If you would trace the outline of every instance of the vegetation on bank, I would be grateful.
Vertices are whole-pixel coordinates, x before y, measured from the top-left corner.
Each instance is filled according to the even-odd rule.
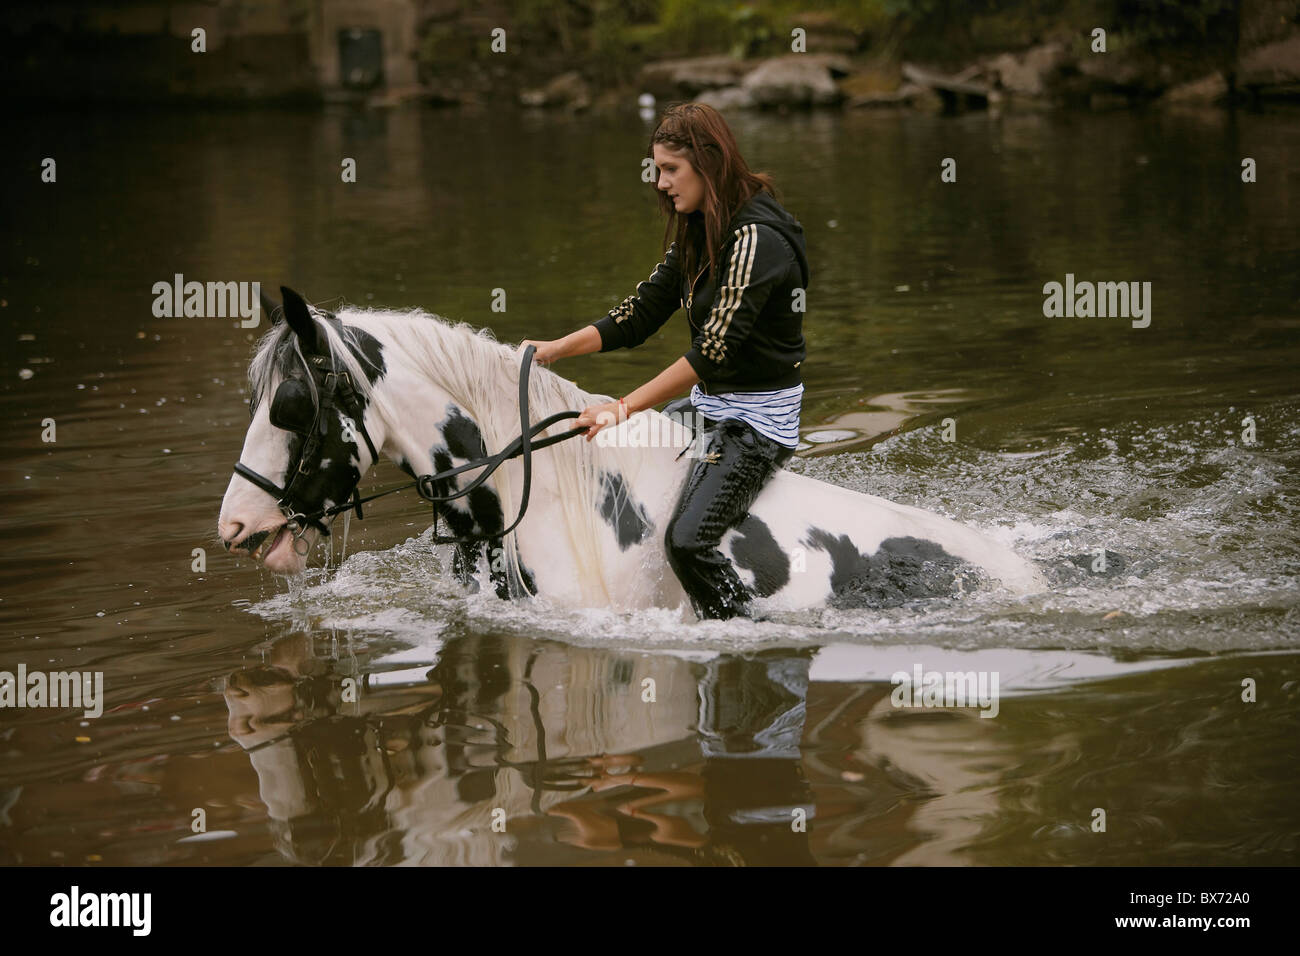
[[[1111,52],[1136,51],[1179,64],[1179,75],[1224,68],[1237,53],[1243,0],[828,0],[740,3],[730,0],[522,0],[501,7],[499,18],[483,8],[477,16],[426,21],[421,54],[422,78],[432,83],[491,70],[494,78],[536,82],[574,68],[600,87],[631,85],[642,65],[652,60],[712,54],[757,58],[790,53],[792,30],[801,26],[807,33],[808,52],[832,52],[883,60],[915,60],[953,69],[978,57],[1057,40],[1079,55],[1086,53],[1092,28],[1106,28]],[[504,62],[491,50],[488,22],[503,26],[519,40]]]

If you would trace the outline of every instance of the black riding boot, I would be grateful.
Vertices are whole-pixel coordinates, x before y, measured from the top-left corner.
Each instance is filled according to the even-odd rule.
[[[749,613],[750,593],[718,546],[725,531],[743,519],[765,483],[791,456],[794,451],[757,433],[752,427],[738,420],[706,421],[695,459],[665,532],[665,546],[668,560],[700,618],[726,618]]]

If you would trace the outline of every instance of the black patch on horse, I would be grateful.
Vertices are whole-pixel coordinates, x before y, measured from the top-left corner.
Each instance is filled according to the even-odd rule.
[[[448,412],[440,427],[447,448],[454,456],[467,460],[486,457],[488,451],[478,425],[457,406],[453,404],[448,406]]]
[[[383,358],[383,347],[379,340],[363,330],[353,326],[348,326],[355,340],[356,344],[353,348],[354,353],[359,350],[361,354],[361,366],[367,377],[369,383],[373,386],[376,381],[386,373],[386,365]]]
[[[304,502],[319,502],[321,507],[328,508],[338,504],[347,491],[359,483],[362,476],[357,465],[361,456],[360,448],[363,440],[354,429],[351,438],[346,438],[341,409],[336,408],[330,413],[322,416],[321,421],[324,432],[317,450],[318,465],[298,487],[297,500]],[[299,460],[305,441],[304,435],[287,432],[290,463]]]
[[[504,544],[499,537],[487,541],[457,544],[453,560],[453,573],[462,585],[476,590],[478,584],[472,576],[487,544],[489,577],[499,598],[506,600],[521,596],[526,591],[535,593],[535,579],[520,559],[521,579],[512,579],[504,569],[500,569],[493,557],[500,554]],[[463,498],[437,506],[437,514],[445,523],[451,536],[467,536],[473,534],[492,534],[504,528],[504,514],[498,494],[485,483]],[[478,425],[455,404],[449,406],[446,418],[438,425],[445,444],[430,449],[435,473],[455,467],[454,458],[469,461],[487,456],[486,446]],[[460,489],[458,476],[435,481],[434,494],[447,495]],[[468,479],[475,477],[477,473],[467,472]]]
[[[754,575],[753,593],[762,597],[767,597],[777,592],[790,581],[790,561],[788,555],[782,550],[766,524],[752,514],[748,514],[735,528],[736,536],[731,542],[732,559],[736,567],[751,571]]]
[[[473,576],[483,548],[482,542],[458,543],[453,553],[452,572],[459,583],[475,594],[478,589],[478,582]],[[454,536],[463,536],[471,534],[474,528],[474,520],[470,514],[456,507],[454,502],[434,503],[433,510],[436,518],[442,521],[446,528],[444,533]],[[454,466],[449,450],[435,448],[431,454],[435,474]],[[452,493],[457,489],[454,478],[444,478],[433,482],[433,493],[440,496]]]
[[[831,606],[842,608],[883,608],[900,606],[910,600],[951,595],[958,572],[973,568],[969,563],[950,554],[934,542],[909,536],[885,538],[873,555],[862,554],[847,535],[838,535],[815,527],[810,529],[804,545],[828,553],[832,561],[831,586],[832,591]]]
[[[652,532],[652,524],[648,514],[642,505],[631,500],[625,483],[621,474],[601,471],[602,497],[599,507],[602,518],[613,528],[621,551],[625,551],[644,540]]]

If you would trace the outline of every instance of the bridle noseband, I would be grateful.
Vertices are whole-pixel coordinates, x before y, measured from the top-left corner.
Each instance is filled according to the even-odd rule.
[[[304,538],[307,529],[314,526],[327,538],[330,532],[323,520],[353,509],[363,519],[361,504],[414,487],[423,499],[434,505],[466,496],[486,481],[502,463],[522,455],[523,481],[519,511],[514,521],[502,530],[479,535],[443,536],[436,534],[436,507],[434,543],[464,544],[503,538],[523,520],[529,501],[532,471],[531,452],[585,433],[589,429],[580,427],[534,442],[532,437],[561,420],[580,417],[580,411],[563,411],[547,416],[534,425],[529,424],[528,386],[534,346],[530,345],[524,349],[519,380],[520,434],[502,451],[435,474],[418,476],[415,481],[362,498],[358,492],[360,479],[352,486],[347,503],[308,512],[296,503],[303,485],[319,466],[317,451],[328,426],[327,411],[339,407],[366,441],[374,465],[380,457],[364,425],[364,409],[348,371],[335,371],[328,356],[309,355],[307,368],[315,381],[319,398],[312,412],[304,414],[302,407],[294,408],[293,387],[299,380],[287,379],[279,385],[270,410],[272,424],[304,436],[304,442],[296,463],[292,462],[285,474],[291,476],[284,489],[240,462],[234,466],[234,472],[274,497],[294,538],[294,552],[307,554]],[[485,470],[460,491],[445,495],[435,494],[436,483],[477,467]],[[298,541],[304,541],[304,550],[299,550]]]

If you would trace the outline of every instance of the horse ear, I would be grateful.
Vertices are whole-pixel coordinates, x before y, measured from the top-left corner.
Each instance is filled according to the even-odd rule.
[[[275,315],[276,311],[281,307],[263,291],[261,289],[259,284],[259,294],[261,310],[265,316],[269,318]],[[280,316],[271,321],[272,326],[283,317],[283,311]]]
[[[303,298],[293,290],[286,287],[281,287],[286,320],[299,339],[305,351],[318,353],[321,351],[317,327]]]

